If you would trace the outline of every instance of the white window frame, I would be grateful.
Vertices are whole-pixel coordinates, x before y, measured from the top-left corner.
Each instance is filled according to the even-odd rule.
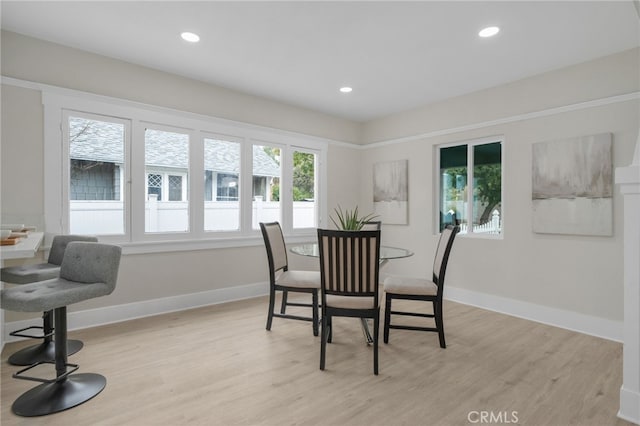
[[[504,177],[505,139],[503,135],[492,136],[452,142],[434,146],[434,186],[433,191],[435,201],[434,203],[433,226],[434,234],[439,234],[440,224],[440,207],[442,203],[441,197],[440,154],[440,149],[465,145],[467,146],[467,205],[473,206],[474,181],[473,171],[474,159],[473,155],[475,146],[496,143],[500,143],[501,148],[501,234],[495,234],[479,233],[473,232],[473,208],[468,208],[465,219],[469,228],[466,233],[459,235],[462,236],[472,238],[503,239],[505,231],[505,220]]]
[[[202,202],[199,208],[202,214],[202,227],[204,230],[204,235],[219,236],[224,236],[229,235],[233,236],[237,234],[242,230],[243,220],[243,210],[245,210],[242,198],[244,192],[243,183],[247,178],[243,176],[245,168],[243,162],[246,155],[244,151],[246,145],[248,145],[247,141],[242,137],[227,135],[221,133],[207,132],[201,132],[199,139],[194,143],[201,149],[202,154],[198,161],[201,161],[202,171],[204,175],[205,168],[204,147],[205,143],[205,139],[214,140],[218,140],[227,142],[238,143],[240,150],[240,172],[238,176],[238,199],[239,211],[238,222],[241,229],[235,230],[208,230],[204,229],[204,211],[205,207],[204,192],[204,182],[202,182]],[[212,200],[207,202],[216,202],[216,194],[212,193]],[[211,191],[217,191],[217,181]]]
[[[42,91],[44,118],[45,231],[50,235],[69,232],[68,146],[64,146],[64,111],[69,110],[75,115],[83,114],[101,120],[108,117],[130,123],[127,134],[122,198],[125,203],[125,235],[99,235],[100,240],[117,243],[123,246],[125,254],[261,245],[263,244],[260,230],[252,229],[251,218],[252,147],[256,144],[280,147],[283,160],[281,182],[281,223],[288,242],[305,242],[315,239],[315,228],[293,230],[291,222],[292,197],[286,188],[291,185],[285,180],[292,177],[292,150],[309,149],[318,154],[316,176],[318,212],[318,226],[325,226],[327,216],[327,183],[326,160],[329,141],[322,138],[154,106],[50,86]],[[189,133],[189,175],[187,192],[189,205],[189,228],[188,232],[144,233],[144,200],[147,190],[144,148],[144,130],[148,127]],[[204,138],[219,138],[241,143],[241,169],[239,177],[240,231],[204,231],[204,180],[197,177],[204,174]]]
[[[245,204],[252,207],[245,209],[240,209],[247,214],[243,217],[246,228],[256,231],[260,231],[259,227],[253,228],[253,179],[254,175],[253,170],[253,151],[255,146],[262,146],[280,149],[280,180],[279,221],[284,233],[286,228],[291,230],[291,225],[287,221],[292,215],[287,212],[287,206],[291,209],[293,204],[285,202],[285,192],[288,185],[285,181],[285,158],[288,147],[278,142],[267,140],[252,139],[246,145],[244,160],[241,170],[247,170],[251,171],[245,175],[249,177],[244,179],[244,186],[241,182],[242,193],[245,195],[240,197]]]
[[[103,114],[80,111],[62,108],[60,112],[61,119],[59,125],[61,140],[60,158],[64,158],[60,166],[61,176],[59,189],[62,202],[60,206],[60,220],[59,225],[62,233],[68,234],[70,230],[70,162],[69,117],[77,117],[92,120],[122,124],[124,128],[123,164],[120,168],[120,195],[123,206],[123,218],[124,234],[109,234],[100,236],[102,240],[112,241],[126,240],[130,239],[131,227],[130,215],[131,209],[129,185],[124,184],[130,182],[131,166],[130,153],[132,126],[130,120]],[[48,194],[47,183],[52,176],[57,182],[57,177],[48,172],[47,163],[45,159],[45,206],[53,194]],[[47,154],[47,150],[52,148],[45,143],[45,158]],[[47,230],[47,217],[45,213],[45,227]]]
[[[318,173],[321,154],[319,150],[306,147],[294,146],[288,151],[288,159],[284,162],[288,165],[287,169],[290,174],[290,179],[287,181],[292,183],[289,191],[291,203],[291,207],[290,211],[293,212],[293,166],[294,168],[293,156],[295,152],[307,153],[308,154],[313,154],[315,158],[314,173],[314,197],[317,197],[319,187],[318,183],[319,179],[319,175]],[[299,232],[304,233],[311,229],[315,230],[318,226],[319,218],[319,204],[314,200],[314,210],[315,224],[311,227],[301,227],[297,228],[293,227],[293,217],[291,217],[291,233]]]

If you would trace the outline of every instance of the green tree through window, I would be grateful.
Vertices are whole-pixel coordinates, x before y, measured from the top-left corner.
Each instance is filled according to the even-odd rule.
[[[315,159],[313,154],[295,151],[293,155],[293,161],[294,165],[293,174],[293,201],[302,201],[314,199],[315,173]]]

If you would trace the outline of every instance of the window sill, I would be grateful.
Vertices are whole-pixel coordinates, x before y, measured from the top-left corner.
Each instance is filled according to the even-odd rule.
[[[497,234],[475,233],[460,233],[459,232],[458,237],[463,238],[475,239],[496,240],[503,240],[503,234]]]
[[[207,239],[173,240],[145,242],[136,242],[114,243],[122,247],[122,255],[132,255],[158,253],[176,252],[206,250],[231,248],[261,246],[265,244],[261,235],[255,235],[255,236]],[[316,233],[310,234],[290,236],[285,237],[287,245],[294,244],[313,242],[317,239]]]

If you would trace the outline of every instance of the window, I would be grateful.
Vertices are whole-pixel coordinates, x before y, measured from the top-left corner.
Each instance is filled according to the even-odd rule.
[[[189,134],[148,128],[145,131],[145,170],[147,177],[147,187],[145,215],[145,232],[149,233],[164,232],[183,232],[189,230],[189,207],[186,187],[189,167]]]
[[[45,116],[45,220],[47,232],[98,235],[101,240],[122,244],[131,243],[128,249],[138,253],[261,244],[258,222],[278,220],[287,236],[310,238],[326,213],[326,172],[327,141],[304,135],[144,105],[79,93],[57,93],[53,90],[43,90],[43,101]]]
[[[145,198],[148,200],[152,198],[156,201],[188,201],[186,195],[187,191],[186,186],[187,180],[185,174],[181,174],[162,172],[155,173],[147,173],[146,176],[147,186]]]
[[[74,234],[124,234],[125,226],[124,189],[123,185],[124,179],[125,147],[128,134],[128,122],[86,114],[70,113],[65,115],[67,125],[65,135],[69,147],[68,196],[69,231]]]
[[[252,179],[253,217],[252,225],[253,229],[259,229],[259,222],[265,222],[282,221],[281,214],[280,187],[281,169],[280,165],[281,159],[281,152],[280,148],[262,145],[253,145],[253,155],[252,159],[253,171]]]
[[[219,173],[217,174],[216,191],[216,201],[238,201],[238,176],[229,174]]]
[[[502,231],[502,168],[501,164],[502,150],[502,140],[498,138],[491,138],[444,146],[438,148],[439,176],[439,230],[450,224],[460,224],[461,233],[495,235],[500,235]]]
[[[297,150],[293,152],[293,176],[292,180],[293,186],[293,228],[312,228],[316,226],[317,222],[316,202],[315,198],[316,190],[316,154]]]
[[[186,194],[186,191],[183,191],[183,180],[183,176],[179,175],[168,175],[169,187],[169,194],[168,201],[183,201],[183,192]]]
[[[149,199],[155,196],[155,201],[162,201],[162,184],[163,178],[161,174],[156,174],[149,173],[147,176],[147,194]]]
[[[240,222],[239,177],[241,166],[241,146],[240,142],[218,138],[204,138],[204,166],[205,170],[204,225],[205,231],[236,231],[240,229]]]

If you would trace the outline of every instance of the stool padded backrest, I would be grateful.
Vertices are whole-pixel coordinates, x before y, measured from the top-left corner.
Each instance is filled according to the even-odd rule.
[[[115,288],[121,255],[121,247],[115,245],[87,242],[70,242],[66,248],[60,272],[60,278],[79,283],[106,283],[111,293]]]
[[[71,242],[76,241],[93,242],[97,242],[98,238],[94,236],[74,235],[56,235],[53,239],[51,248],[49,254],[48,263],[56,265],[61,265],[67,245]]]

